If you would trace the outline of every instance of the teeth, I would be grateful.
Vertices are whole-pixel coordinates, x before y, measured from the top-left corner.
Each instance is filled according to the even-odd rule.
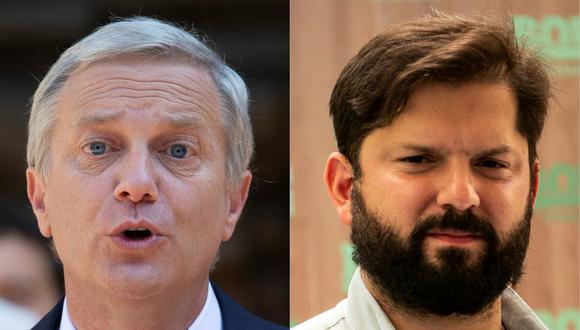
[[[132,229],[134,228],[128,229],[126,230],[128,231],[145,231],[149,229],[144,228],[140,227],[142,228]]]

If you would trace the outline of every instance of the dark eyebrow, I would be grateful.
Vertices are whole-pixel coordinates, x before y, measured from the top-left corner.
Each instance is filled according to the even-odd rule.
[[[477,158],[479,158],[497,155],[507,153],[512,151],[511,147],[507,145],[504,145],[497,147],[485,150],[484,150],[476,155]]]
[[[446,154],[446,151],[443,149],[429,146],[413,144],[406,144],[402,148],[424,154]],[[508,145],[500,145],[502,146],[494,147],[489,149],[485,149],[481,151],[476,153],[475,156],[477,158],[487,157],[505,153],[511,152],[512,148]]]
[[[405,144],[407,145],[403,145],[403,148],[408,150],[426,154],[442,154],[443,150],[438,149],[438,148],[421,145],[413,144]]]

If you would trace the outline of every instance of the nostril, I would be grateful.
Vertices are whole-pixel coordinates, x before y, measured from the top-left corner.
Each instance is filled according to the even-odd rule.
[[[155,194],[152,194],[146,191],[130,190],[129,189],[123,190],[115,191],[115,196],[117,200],[124,201],[130,201],[134,203],[138,203],[143,201],[150,202],[155,201]]]

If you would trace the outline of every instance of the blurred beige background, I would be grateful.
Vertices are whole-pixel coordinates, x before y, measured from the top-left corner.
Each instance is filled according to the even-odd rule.
[[[405,0],[293,0],[290,4],[291,19],[290,78],[290,154],[291,176],[290,275],[290,318],[295,325],[335,305],[346,296],[346,288],[354,267],[350,259],[349,229],[340,222],[328,197],[322,181],[322,175],[326,158],[336,147],[328,111],[328,103],[331,91],[340,72],[346,63],[366,41],[389,25],[423,15],[435,8],[444,12],[513,15],[517,34],[525,33],[532,44],[541,47],[551,66],[556,97],[538,149],[542,167],[540,192],[533,221],[531,243],[526,264],[526,274],[517,290],[551,329],[580,329],[579,296],[579,170],[579,73],[580,39],[579,8],[578,0],[476,1],[449,0],[433,1]]]

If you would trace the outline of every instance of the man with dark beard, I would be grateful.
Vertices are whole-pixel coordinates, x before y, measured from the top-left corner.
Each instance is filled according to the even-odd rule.
[[[339,151],[330,155],[325,171],[325,183],[342,221],[352,226],[353,258],[359,266],[352,279],[347,298],[332,309],[300,325],[299,329],[546,329],[541,321],[513,290],[521,276],[530,234],[532,211],[537,194],[539,165],[536,149],[546,115],[550,93],[550,83],[543,64],[532,52],[516,42],[512,25],[483,17],[464,17],[435,14],[430,17],[392,27],[368,42],[347,65],[338,80],[331,96],[330,109]]]

